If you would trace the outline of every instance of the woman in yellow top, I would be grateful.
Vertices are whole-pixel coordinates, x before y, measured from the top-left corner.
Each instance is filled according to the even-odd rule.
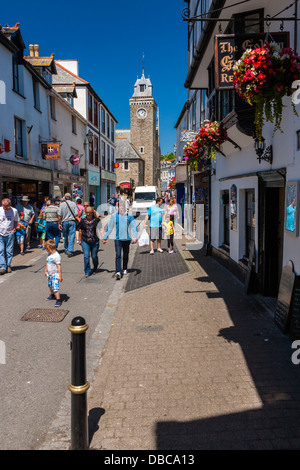
[[[167,240],[168,245],[169,253],[174,253],[174,237],[175,231],[173,219],[172,221],[169,215],[168,217],[167,215],[166,220],[162,225],[165,227],[166,232]]]

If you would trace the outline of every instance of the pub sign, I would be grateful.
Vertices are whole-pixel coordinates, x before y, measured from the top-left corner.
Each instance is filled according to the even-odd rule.
[[[215,63],[216,85],[216,90],[234,90],[233,83],[234,76],[233,71],[233,67],[236,61],[240,59],[244,52],[248,49],[258,48],[263,46],[266,38],[266,33],[254,33],[252,34],[243,34],[239,35],[232,34],[215,36]],[[278,32],[276,33],[270,33],[270,41],[274,41],[284,48],[289,47],[289,32]]]
[[[45,160],[55,160],[60,159],[60,143],[53,142],[53,143],[42,144],[41,149],[42,147],[42,158]]]

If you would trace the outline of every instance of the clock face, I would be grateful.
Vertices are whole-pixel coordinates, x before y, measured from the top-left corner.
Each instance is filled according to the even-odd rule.
[[[143,118],[146,116],[146,110],[144,108],[140,108],[139,110],[138,108],[137,115],[138,117]]]

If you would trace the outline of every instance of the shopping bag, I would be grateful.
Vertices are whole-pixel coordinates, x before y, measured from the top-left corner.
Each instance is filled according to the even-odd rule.
[[[148,233],[146,229],[144,229],[139,239],[139,246],[144,246],[149,245],[149,237]]]

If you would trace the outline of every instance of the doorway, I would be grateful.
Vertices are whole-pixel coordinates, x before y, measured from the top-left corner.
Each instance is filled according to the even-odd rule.
[[[261,208],[263,219],[260,224],[260,239],[261,243],[260,252],[261,286],[263,295],[277,298],[279,287],[282,267],[284,216],[284,185],[277,186],[263,182]]]

